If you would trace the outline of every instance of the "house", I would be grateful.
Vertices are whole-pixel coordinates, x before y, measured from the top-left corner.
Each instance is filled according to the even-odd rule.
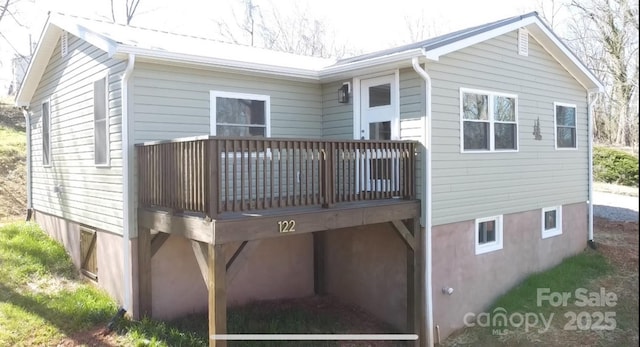
[[[592,238],[591,177],[591,101],[604,87],[534,12],[400,47],[337,61],[306,57],[57,14],[49,18],[16,101],[27,117],[29,158],[28,202],[37,222],[68,249],[75,264],[133,314],[167,318],[209,309],[210,332],[226,332],[226,306],[250,301],[328,293],[360,306],[404,331],[419,333],[421,345],[431,345],[464,325],[465,314],[484,311],[493,300],[533,272],[546,269],[583,249]]]

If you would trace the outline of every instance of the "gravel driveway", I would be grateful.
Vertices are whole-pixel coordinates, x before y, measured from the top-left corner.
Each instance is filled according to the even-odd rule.
[[[601,192],[594,192],[594,216],[616,221],[633,221],[638,222],[639,216],[638,212],[639,210],[639,201],[638,197],[633,197]]]

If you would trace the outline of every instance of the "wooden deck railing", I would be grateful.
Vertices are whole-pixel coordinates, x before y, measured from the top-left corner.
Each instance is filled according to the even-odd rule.
[[[415,199],[415,143],[408,141],[354,141],[281,139],[269,138],[229,138],[211,137],[199,139],[170,141],[137,145],[138,167],[139,207],[160,207],[183,211],[201,212],[213,218],[221,213],[246,211],[298,206],[319,206],[330,207],[336,203],[397,198]]]

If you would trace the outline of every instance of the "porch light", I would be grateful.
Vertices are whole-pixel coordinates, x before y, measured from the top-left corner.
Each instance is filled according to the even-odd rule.
[[[341,103],[348,103],[349,101],[349,94],[350,84],[348,83],[344,83],[338,90],[338,102]]]

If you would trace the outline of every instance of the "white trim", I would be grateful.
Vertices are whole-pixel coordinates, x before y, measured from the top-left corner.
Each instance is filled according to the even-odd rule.
[[[265,105],[265,126],[264,124],[265,132],[265,137],[271,137],[270,106],[270,95],[254,94],[220,91],[214,90],[210,90],[210,135],[216,136],[217,126],[216,103],[215,101],[217,97],[238,99],[242,99],[260,101],[264,101]],[[259,126],[252,126],[256,128]]]
[[[460,137],[460,153],[512,153],[519,152],[519,142],[520,136],[519,132],[518,111],[519,106],[518,95],[509,93],[491,91],[469,88],[461,87],[459,91],[459,115]],[[487,120],[483,121],[465,120],[467,121],[476,122],[489,123],[489,148],[486,150],[464,150],[464,122],[463,93],[487,95],[488,101],[487,105],[488,109]],[[515,149],[495,149],[495,134],[494,126],[496,122],[494,116],[494,102],[493,97],[497,96],[512,98],[515,100],[515,134],[516,138]],[[499,122],[497,123],[514,124],[511,122]]]
[[[397,69],[392,72],[387,71],[387,72],[375,74],[373,75],[363,76],[358,79],[358,86],[357,90],[359,107],[357,110],[358,124],[358,128],[354,130],[354,139],[359,140],[362,136],[362,111],[363,101],[361,96],[362,90],[362,82],[367,80],[378,79],[382,81],[389,82],[391,86],[390,95],[391,100],[389,101],[393,104],[393,113],[390,121],[391,131],[391,140],[400,140],[400,105],[399,74],[399,70]],[[356,117],[356,113],[354,111],[354,118]],[[356,94],[356,89],[354,89],[354,94]]]
[[[360,93],[361,85],[361,81],[360,77],[354,77],[353,82],[353,106],[352,110],[353,118],[353,140],[361,140],[361,98]]]
[[[111,167],[110,154],[110,124],[109,93],[109,72],[105,71],[104,73],[96,74],[97,78],[92,81],[93,103],[93,127],[94,131],[93,135],[94,149],[94,163],[95,167],[106,168]],[[105,86],[105,93],[104,97],[105,105],[105,120],[105,139],[106,161],[103,163],[96,163],[96,141],[97,139],[95,135],[96,127],[95,109],[96,105],[95,100],[95,83],[101,80],[104,80]]]
[[[578,150],[578,112],[577,105],[573,104],[558,102],[553,102],[553,111],[554,133],[554,145],[556,150]],[[575,147],[558,147],[557,138],[557,128],[558,130],[557,123],[557,106],[569,107],[573,107],[575,110],[574,114],[575,120]]]
[[[434,343],[433,300],[432,265],[432,157],[432,124],[431,120],[432,116],[432,83],[431,78],[426,69],[426,63],[424,69],[419,65],[419,60],[416,56],[411,62],[413,69],[425,81],[425,114],[423,118],[422,130],[420,140],[424,148],[424,160],[422,165],[422,169],[425,174],[423,192],[422,216],[422,222],[425,228],[425,234],[423,240],[423,256],[425,287],[425,299],[423,304],[426,318],[425,325],[422,330],[426,333],[426,347],[433,347]]]
[[[596,87],[599,92],[604,92],[604,86],[590,70],[576,57],[574,53],[569,50],[566,45],[559,40],[556,35],[549,30],[537,17],[535,23],[538,29],[544,34],[546,38],[554,44],[554,46],[558,48],[560,52],[566,56]],[[561,59],[558,59],[556,55],[545,44],[535,37],[531,30],[529,30],[529,34],[534,37],[538,43],[540,43],[550,55],[563,66],[563,68],[569,72],[585,89],[589,90],[593,89],[587,86],[573,73],[563,64]]]
[[[183,62],[212,67],[219,67],[227,69],[235,69],[247,72],[258,72],[282,76],[314,80],[317,81],[320,79],[320,72],[322,68],[315,69],[309,68],[308,69],[264,64],[212,57],[148,49],[124,45],[119,45],[116,50],[116,53],[131,54],[135,54],[139,59],[146,57],[156,60],[160,60],[176,62]]]
[[[503,249],[503,218],[502,214],[497,216],[487,217],[483,218],[479,218],[475,220],[475,255],[478,255]],[[488,222],[490,221],[495,221],[495,241],[489,242],[483,244],[479,244],[479,240],[478,236],[479,232],[479,224],[484,222]]]
[[[135,64],[135,55],[129,55],[126,66],[121,76],[121,118],[122,164],[123,186],[123,233],[122,240],[123,262],[123,269],[122,273],[123,279],[124,308],[129,311],[133,310],[133,288],[132,279],[133,275],[132,262],[132,250],[131,243],[132,231],[137,231],[137,215],[135,212],[136,203],[133,190],[138,188],[133,186],[134,178],[134,164],[135,148],[131,145],[132,141],[131,137],[133,132],[133,123],[129,114],[130,108],[132,101],[129,97],[129,80],[133,72]],[[137,315],[136,311],[133,315]]]
[[[436,61],[442,56],[447,54],[473,45],[493,38],[518,29],[521,27],[536,23],[537,17],[529,17],[506,25],[500,26],[492,30],[487,31],[458,40],[454,41],[451,43],[426,51],[425,55],[428,59]]]
[[[52,97],[50,96],[41,102],[41,121],[42,125],[41,132],[41,139],[42,145],[41,149],[42,155],[42,163],[43,167],[52,167],[53,162],[52,145],[52,135],[53,133],[51,128],[52,124],[52,106],[51,108]],[[45,164],[44,139],[44,105],[46,104],[48,105],[48,109],[47,113],[48,117],[47,119],[48,141],[48,159]]]
[[[26,188],[27,208],[28,210],[32,209],[32,151],[32,142],[31,135],[32,131],[31,126],[31,121],[32,113],[25,108],[22,108],[23,116],[25,117],[26,143]]]
[[[553,207],[541,208],[541,236],[543,240],[550,237],[557,236],[562,234],[562,206],[555,206]],[[556,211],[556,227],[552,229],[545,229],[545,213],[551,211]]]

